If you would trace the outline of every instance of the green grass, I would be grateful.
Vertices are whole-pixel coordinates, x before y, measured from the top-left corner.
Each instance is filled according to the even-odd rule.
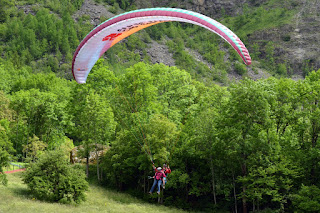
[[[53,203],[49,203],[37,200],[33,198],[26,186],[21,179],[21,172],[19,172],[7,175],[8,181],[8,185],[7,187],[0,185],[0,213],[4,212],[8,213],[25,212],[23,213],[46,212],[57,212],[61,213],[68,212],[82,212],[89,213],[93,212],[128,213],[128,212],[132,213],[136,212],[143,213],[147,213],[151,212],[156,213],[173,213],[186,212],[181,210],[153,204],[149,204],[144,202],[129,195],[108,190],[98,186],[90,185],[89,191],[87,193],[87,201],[84,202],[78,205],[69,205]]]

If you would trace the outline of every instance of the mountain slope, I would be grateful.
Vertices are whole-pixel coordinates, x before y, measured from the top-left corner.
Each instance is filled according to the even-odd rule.
[[[239,65],[232,49],[225,45],[224,41],[215,35],[210,35],[207,31],[188,24],[160,24],[141,31],[127,38],[109,50],[104,56],[106,63],[119,72],[125,68],[140,61],[151,63],[163,63],[170,66],[177,66],[188,71],[197,79],[207,83],[216,82],[227,84],[231,81],[247,77],[255,79],[267,77],[271,75],[300,79],[312,70],[320,68],[319,47],[319,32],[320,26],[318,13],[320,5],[316,0],[229,0],[225,1],[217,0],[177,0],[173,1],[137,0],[79,0],[71,3],[67,0],[62,2],[69,2],[69,5],[56,6],[53,1],[43,1],[39,0],[32,4],[25,1],[20,1],[15,5],[8,2],[6,8],[11,9],[6,19],[8,23],[0,24],[3,36],[0,40],[0,48],[4,50],[2,56],[11,58],[14,63],[32,65],[33,69],[40,70],[42,66],[49,67],[60,76],[67,78],[72,78],[69,69],[73,51],[84,36],[97,25],[115,15],[129,10],[150,7],[175,7],[187,9],[201,13],[220,21],[236,33],[246,45],[249,50],[254,63],[248,68]],[[52,34],[44,35],[40,34],[41,29],[34,28],[35,34],[30,36],[39,40],[31,44],[35,47],[27,49],[28,41],[21,45],[12,35],[16,33],[9,28],[16,29],[15,21],[11,20],[11,16],[19,16],[23,19],[28,19],[17,14],[22,13],[34,15],[38,21],[42,18],[38,11],[44,16],[49,16],[55,22],[62,19],[63,23],[56,26],[59,31],[56,41]],[[75,23],[71,25],[73,29],[66,31],[67,35],[62,33],[61,25],[70,27],[70,20],[65,13],[66,8],[70,12]],[[50,13],[43,11],[42,7],[50,9]],[[62,45],[67,40],[68,46]],[[18,32],[23,36],[26,32]],[[37,48],[42,51],[37,53]],[[30,51],[32,56],[28,56]]]

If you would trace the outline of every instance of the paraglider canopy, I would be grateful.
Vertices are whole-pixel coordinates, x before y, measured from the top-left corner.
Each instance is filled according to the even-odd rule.
[[[198,13],[186,10],[173,8],[147,8],[149,9],[144,9],[132,11],[118,15],[104,22],[95,28],[85,37],[77,48],[73,57],[72,68],[73,75],[76,81],[81,84],[86,82],[87,77],[90,71],[98,59],[111,47],[123,39],[136,32],[147,27],[160,23],[165,22],[175,21],[191,23],[207,29],[215,33],[221,37],[231,45],[235,49],[246,65],[251,65],[251,59],[247,49],[240,39],[230,30],[220,23],[208,17]]]

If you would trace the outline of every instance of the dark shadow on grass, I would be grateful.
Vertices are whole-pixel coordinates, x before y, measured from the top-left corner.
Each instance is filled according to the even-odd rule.
[[[15,184],[13,185],[15,186],[10,187],[12,192],[17,196],[19,197],[23,197],[27,199],[31,199],[32,197],[31,192],[23,182],[22,180],[23,178],[23,172],[16,172],[18,173],[14,173],[10,174],[9,183],[10,185],[10,182]]]
[[[30,190],[26,188],[18,187],[20,188],[15,187],[17,188],[13,188],[12,191],[14,194],[20,197],[23,197],[27,199],[32,199],[32,194]]]
[[[133,191],[119,191],[113,188],[105,186],[97,181],[89,181],[90,186],[96,187],[102,189],[104,194],[111,200],[115,201],[121,204],[135,204],[139,203],[139,204],[156,203],[158,197],[157,193],[153,193],[152,195],[148,194],[144,194],[137,197],[137,193],[133,193]]]
[[[11,191],[17,196],[28,200],[32,200],[36,197],[32,194],[32,191],[26,188],[19,187],[21,188],[15,188]],[[74,203],[68,204],[62,203],[51,201],[50,201],[43,199],[36,198],[37,202],[45,203],[50,204],[55,204],[60,203],[58,204],[70,207],[68,206],[73,206],[75,207],[79,205],[79,204]]]

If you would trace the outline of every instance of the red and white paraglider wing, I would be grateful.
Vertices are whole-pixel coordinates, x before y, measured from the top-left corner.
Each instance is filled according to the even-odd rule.
[[[85,83],[88,75],[90,71],[98,59],[111,47],[123,39],[140,30],[153,25],[164,22],[175,21],[191,23],[205,28],[217,34],[229,43],[238,53],[243,60],[245,64],[250,65],[251,63],[251,59],[247,49],[238,37],[229,29],[220,23],[212,19],[201,14],[185,10],[172,8],[151,8],[147,9],[144,9],[133,11],[116,16],[106,21],[95,28],[85,37],[77,48],[73,57],[72,68],[73,76],[78,83]]]

